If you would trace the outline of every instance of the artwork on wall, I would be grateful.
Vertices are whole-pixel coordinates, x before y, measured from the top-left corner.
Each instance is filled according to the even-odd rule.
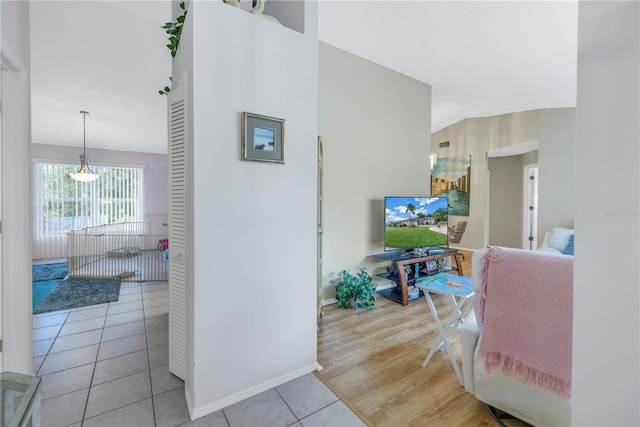
[[[471,185],[470,181],[471,163],[471,156],[469,155],[438,158],[431,172],[431,196],[445,196],[449,198],[449,215],[469,216],[470,192]]]
[[[284,163],[284,148],[285,120],[251,113],[242,112],[242,159],[247,160]]]

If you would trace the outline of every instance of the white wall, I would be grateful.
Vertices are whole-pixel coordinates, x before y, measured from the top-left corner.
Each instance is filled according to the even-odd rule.
[[[324,229],[323,278],[324,297],[335,298],[334,280],[344,268],[354,272],[364,265],[372,275],[383,270],[388,263],[379,261],[369,255],[384,251],[384,196],[429,196],[429,167],[431,115],[431,89],[429,85],[324,43],[320,43],[320,132],[323,138],[324,154]],[[379,286],[388,286],[391,282],[375,278]]]
[[[316,369],[316,144],[318,132],[318,71],[317,2],[307,2],[304,7],[305,35],[219,2],[192,2],[181,49],[192,49],[177,58],[173,68],[178,81],[186,81],[193,126],[190,130],[193,144],[192,170],[193,182],[193,287],[191,291],[192,340],[193,370],[187,374],[187,394],[192,416],[196,418]],[[243,111],[287,119],[283,164],[241,161],[241,115]],[[187,70],[186,78],[181,76],[182,68]]]
[[[576,165],[576,213],[575,217],[576,241],[574,272],[573,370],[572,424],[576,426],[639,426],[640,422],[638,403],[640,399],[640,364],[639,267],[639,197],[640,83],[640,2],[585,2],[581,1],[579,7],[579,30]]]
[[[535,110],[482,118],[465,119],[432,135],[432,149],[440,158],[471,154],[471,182],[470,213],[468,217],[450,217],[449,222],[454,223],[460,220],[469,221],[459,247],[475,249],[484,247],[489,244],[487,181],[487,165],[486,152],[531,141],[538,140],[539,184],[540,197],[538,221],[538,239],[540,243],[546,231],[552,226],[573,227],[572,221],[574,209],[573,196],[575,179],[574,175],[575,115],[575,108],[558,108],[560,109]],[[450,148],[439,148],[439,142],[450,141]]]
[[[1,277],[0,281],[1,289],[0,302],[2,306],[2,332],[3,348],[1,370],[30,374],[32,370],[31,361],[31,243],[31,214],[29,194],[30,184],[30,170],[29,166],[31,131],[30,114],[29,2],[10,2],[2,1],[0,5],[2,9],[1,16],[0,50],[2,54],[2,142],[0,156],[2,222]]]

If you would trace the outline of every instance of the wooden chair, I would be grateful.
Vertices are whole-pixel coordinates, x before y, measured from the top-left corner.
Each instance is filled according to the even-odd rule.
[[[460,221],[456,224],[448,227],[448,243],[458,243],[461,241],[464,231],[465,233],[467,222],[465,221]]]
[[[447,247],[451,243],[459,243],[461,240],[464,233],[466,229],[467,221],[460,221],[452,226],[448,226],[448,242]],[[464,254],[460,253],[459,254],[464,260]]]

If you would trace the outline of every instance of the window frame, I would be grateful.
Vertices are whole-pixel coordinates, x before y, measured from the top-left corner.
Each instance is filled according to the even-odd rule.
[[[34,159],[32,164],[34,181],[34,233],[36,240],[65,237],[69,231],[86,227],[122,222],[136,222],[143,221],[144,215],[143,207],[144,185],[144,167],[137,165],[123,165],[107,164],[90,166],[101,177],[91,182],[83,182],[73,181],[67,174],[78,169],[78,164],[62,160]],[[75,216],[64,215],[68,208],[62,207],[62,215],[55,218],[62,218],[63,227],[45,227],[46,214],[45,207],[47,203],[69,204],[86,202],[87,206],[75,207]],[[55,176],[51,180],[62,179],[62,183],[55,183],[57,193],[45,195],[45,174],[42,167],[51,167]],[[65,193],[65,187],[70,181],[75,187],[76,194],[69,195]],[[125,189],[127,180],[136,184],[133,189]],[[75,218],[68,227],[65,223],[65,218]],[[105,210],[105,204],[111,204],[110,213]],[[117,180],[124,181],[124,185],[113,185]],[[122,204],[129,205],[122,215]],[[85,197],[77,194],[85,192]],[[105,177],[110,177],[106,184]]]

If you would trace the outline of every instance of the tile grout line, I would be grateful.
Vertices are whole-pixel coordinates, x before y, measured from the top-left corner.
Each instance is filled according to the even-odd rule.
[[[277,387],[273,387],[273,389],[277,394],[283,402],[285,405],[294,416],[294,417],[296,420],[296,422],[289,424],[289,426],[294,424],[297,422],[299,423],[301,420],[292,409],[284,398],[281,394],[277,389]]]
[[[38,375],[51,351],[52,348],[58,338],[60,333],[66,322],[70,313],[70,311],[69,311],[66,316],[64,321],[61,325],[55,337],[53,337],[53,340],[42,360],[35,375]],[[36,342],[32,340],[32,354],[33,352],[33,343]],[[33,327],[32,329],[32,337],[33,339]],[[32,355],[32,365],[33,363],[33,353]],[[42,356],[37,356],[40,357]]]
[[[306,419],[312,415],[317,413],[323,410],[336,403],[341,401],[341,399],[327,387],[328,390],[332,393],[335,398],[335,400],[316,410],[308,414],[301,418],[298,417],[289,405],[285,398],[281,394],[277,389],[277,387],[273,388],[288,408],[293,414],[297,421],[288,425],[290,426],[296,423],[296,422],[301,423],[305,419]]]
[[[82,418],[81,423],[84,424],[87,419],[86,416],[86,411],[88,404],[89,396],[93,387],[93,381],[98,360],[97,359],[99,356],[99,351],[102,344],[102,337],[104,333],[104,329],[106,328],[106,323],[108,315],[108,309],[111,303],[108,303],[109,305],[107,308],[107,313],[105,317],[104,325],[102,329],[100,344],[98,351],[96,355],[96,361],[94,364],[94,368],[89,389],[89,393],[87,397],[87,401],[85,404],[85,409]],[[117,410],[122,408],[115,408],[109,411],[98,414],[91,418],[97,417]],[[129,404],[122,406],[124,407],[138,403],[144,399],[138,401],[129,403]],[[105,384],[125,377],[117,378],[105,382],[100,384]],[[134,323],[132,322],[126,322],[126,323],[115,325],[111,325],[114,326],[123,325],[129,323]],[[146,326],[145,328],[145,342],[146,340]],[[122,354],[124,355],[134,353],[132,352]],[[147,358],[148,356],[148,346],[147,348]],[[123,355],[121,355],[113,357],[118,357]],[[110,358],[103,360],[108,360],[112,358]],[[115,340],[110,340],[110,342]],[[143,372],[145,371],[140,371]],[[129,374],[132,375],[134,374]],[[155,421],[155,416],[154,419]]]
[[[152,378],[151,369],[151,363],[149,351],[148,333],[147,326],[144,304],[144,294],[142,284],[140,287],[142,307],[143,322],[145,333],[145,340],[146,346],[148,367],[149,377],[149,381],[151,396],[151,406],[154,425],[155,427],[157,424],[155,409],[155,402],[154,398]]]
[[[94,386],[93,382],[96,378],[97,366],[100,356],[100,352],[104,344],[118,339],[136,335],[137,334],[129,335],[104,342],[105,332],[111,310],[115,305],[110,302],[105,305],[106,310],[104,315],[94,317],[82,318],[75,320],[74,313],[82,312],[86,310],[91,310],[93,307],[84,308],[80,310],[69,310],[57,321],[58,325],[49,325],[52,326],[59,326],[59,329],[53,337],[35,341],[32,340],[32,346],[36,341],[52,340],[45,353],[36,357],[42,359],[38,367],[37,371],[41,371],[46,360],[53,354],[58,354],[68,351],[72,351],[96,345],[90,344],[84,338],[73,341],[75,336],[90,333],[100,329],[94,361],[80,365],[71,367],[48,373],[53,374],[62,372],[84,366],[92,365],[90,380],[88,386],[50,397],[44,400],[55,398],[86,390],[87,393],[82,412],[81,424],[85,424],[88,407],[89,398],[91,397]],[[149,349],[147,315],[154,317],[161,317],[159,313],[157,316],[151,314],[158,311],[155,305],[145,308],[144,303],[145,299],[143,286],[139,285],[137,289],[133,292],[129,292],[124,295],[140,295],[140,299],[126,302],[140,301],[141,305],[140,311],[142,315],[141,321],[145,335],[145,346],[142,350],[147,352],[146,358],[148,363],[147,370],[149,377],[149,382],[151,393],[151,399],[154,421],[154,426],[157,422],[156,420],[155,405],[153,398],[153,385],[151,379],[151,363]],[[64,328],[74,323],[91,321],[96,319],[101,319],[100,327],[95,329],[81,330],[65,335],[60,335]],[[65,340],[69,337],[72,341],[63,345],[63,349],[54,353],[52,351],[61,340]],[[111,326],[116,327],[137,322],[137,320],[133,320],[128,322],[120,323]],[[113,315],[132,312],[138,310],[129,310],[118,313],[113,313]],[[95,415],[99,416],[122,408],[114,408],[113,410],[100,414]],[[65,348],[64,345],[70,345],[70,348]],[[164,296],[155,296],[155,298],[161,298]],[[123,406],[138,403],[138,401]],[[32,328],[32,332],[36,329],[40,328]],[[123,355],[113,356],[116,357]]]
[[[93,368],[90,381],[84,408],[80,422],[82,426],[84,423],[89,400],[91,396],[91,392],[93,387],[93,382],[97,365],[98,358],[100,353],[100,349],[102,345],[102,339],[104,332],[105,327],[109,309],[110,303],[108,303],[106,312],[104,317],[103,326],[101,330],[99,343],[98,348],[96,352],[95,360],[93,364]]]

